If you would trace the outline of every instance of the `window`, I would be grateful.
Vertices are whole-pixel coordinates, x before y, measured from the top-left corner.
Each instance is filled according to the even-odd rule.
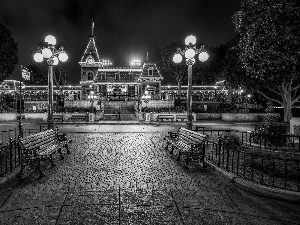
[[[149,67],[151,68],[148,68],[148,76],[153,76],[153,67]]]
[[[91,72],[88,72],[88,80],[93,80],[93,72],[89,71]]]
[[[101,80],[106,80],[106,74],[105,73],[102,73],[100,74]]]
[[[88,64],[92,64],[94,61],[94,59],[91,55],[87,57],[86,61]]]

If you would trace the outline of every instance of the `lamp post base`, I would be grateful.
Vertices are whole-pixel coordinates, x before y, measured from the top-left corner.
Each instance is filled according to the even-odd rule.
[[[193,126],[192,122],[188,121],[186,124],[188,130],[192,130],[192,126]]]
[[[48,130],[52,129],[53,131],[54,129],[54,122],[50,120],[48,120]]]

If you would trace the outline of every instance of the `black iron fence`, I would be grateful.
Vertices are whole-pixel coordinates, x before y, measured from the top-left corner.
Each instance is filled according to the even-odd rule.
[[[6,131],[1,131],[0,155],[0,177],[1,177],[11,172],[15,169],[20,167],[21,163],[21,154],[20,147],[18,143],[18,139],[19,135],[26,136],[47,130],[47,125],[43,124],[36,128],[25,129],[19,130],[21,129],[14,129]]]
[[[241,137],[243,146],[247,146],[254,147],[262,149],[267,149],[280,150],[285,151],[300,152],[300,144],[299,146],[300,135],[285,134],[279,135],[266,134],[262,134],[255,132],[247,131],[249,132],[241,132]]]
[[[263,150],[258,148],[254,148],[250,146],[244,146],[237,148],[228,148],[225,143],[225,140],[220,138],[217,142],[209,140],[206,141],[206,159],[217,166],[225,170],[245,179],[264,185],[277,188],[282,189],[300,192],[300,155],[293,152],[285,151]]]

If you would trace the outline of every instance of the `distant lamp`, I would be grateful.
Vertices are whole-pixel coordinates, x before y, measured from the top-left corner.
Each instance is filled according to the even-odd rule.
[[[200,56],[198,57],[201,62],[205,62],[209,57],[210,56],[206,53],[208,52],[202,52],[198,55]]]
[[[173,57],[173,61],[176,63],[180,63],[182,60],[182,56],[179,54],[175,54]]]
[[[43,55],[40,53],[38,52],[34,54],[34,60],[37,62],[42,62],[43,60]]]
[[[68,60],[68,56],[63,50],[60,54],[59,52],[58,59],[62,62],[66,62]]]

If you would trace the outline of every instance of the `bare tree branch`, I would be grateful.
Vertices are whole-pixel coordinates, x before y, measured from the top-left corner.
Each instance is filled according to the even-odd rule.
[[[298,89],[300,86],[300,84],[296,86],[291,88],[292,91]]]
[[[280,102],[279,100],[268,97],[267,95],[260,91],[256,91],[265,97],[266,99],[277,102],[278,103],[282,106],[283,106],[283,102]]]
[[[291,105],[292,105],[297,102],[300,98],[300,95],[299,95],[291,101]]]
[[[281,96],[281,93],[277,91],[276,91],[273,89],[269,87],[267,87],[268,89],[274,93],[275,93]]]
[[[293,94],[292,99],[296,98],[298,90],[298,89],[300,86],[300,85],[295,89],[291,89],[294,91]],[[291,92],[292,92],[292,91],[291,90]]]

